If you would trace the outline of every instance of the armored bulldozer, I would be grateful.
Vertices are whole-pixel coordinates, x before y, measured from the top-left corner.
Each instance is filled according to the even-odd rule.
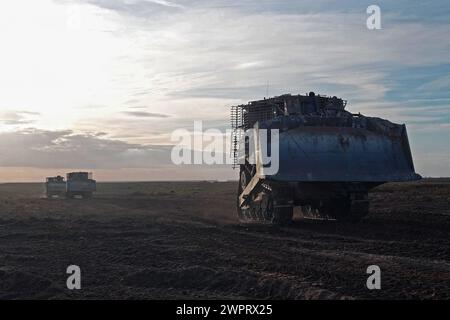
[[[91,198],[93,194],[96,190],[96,181],[92,179],[92,173],[84,172],[72,172],[67,174],[67,183],[66,198],[73,198],[77,196],[81,196],[83,198]]]
[[[60,197],[64,197],[66,192],[66,183],[64,179],[64,177],[57,175],[59,176],[53,177],[48,177],[47,176],[45,185],[46,187],[46,194],[47,198]]]
[[[256,221],[277,224],[285,224],[292,220],[294,206],[300,206],[304,216],[334,219],[342,221],[357,221],[366,215],[369,209],[368,193],[372,188],[387,182],[413,181],[422,178],[415,172],[405,125],[393,123],[387,120],[350,113],[345,110],[347,101],[339,98],[317,95],[312,92],[306,95],[292,95],[288,94],[231,107],[232,135],[232,152],[234,167],[240,169],[237,202],[238,217],[242,221]],[[269,163],[262,156],[265,152],[272,155]]]

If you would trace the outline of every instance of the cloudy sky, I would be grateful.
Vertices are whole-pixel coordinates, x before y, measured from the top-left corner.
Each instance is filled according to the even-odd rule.
[[[229,123],[229,106],[272,95],[313,91],[347,99],[350,111],[381,117],[407,125],[417,172],[427,176],[450,176],[450,5],[448,1],[374,1],[196,0],[17,0],[0,2],[0,181],[41,181],[43,177],[76,169],[93,171],[99,180],[231,179],[237,174],[227,167],[213,168],[199,166],[177,167],[170,163],[171,131],[182,128],[193,130],[193,120],[203,120],[206,128],[226,129]],[[375,3],[381,7],[382,30],[368,30],[366,7]]]

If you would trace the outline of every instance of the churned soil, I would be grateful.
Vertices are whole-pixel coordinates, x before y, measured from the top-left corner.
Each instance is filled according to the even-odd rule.
[[[238,223],[236,216],[236,196],[237,182],[160,182],[138,183],[100,183],[94,199],[45,199],[42,184],[0,184],[0,299],[244,299],[450,299],[450,179],[428,179],[416,183],[388,184],[375,188],[371,194],[370,214],[359,223],[340,223],[333,221],[304,219],[298,211],[292,225],[280,227]],[[66,267],[77,264],[81,269],[81,290],[68,290],[66,286]],[[377,264],[381,269],[381,290],[368,290],[366,268]]]

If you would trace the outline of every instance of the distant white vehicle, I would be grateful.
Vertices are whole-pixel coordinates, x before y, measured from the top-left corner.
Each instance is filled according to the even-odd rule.
[[[84,198],[91,198],[93,194],[96,190],[96,181],[92,179],[92,173],[84,172],[72,172],[67,174],[67,179],[66,198],[73,198],[76,196],[80,196]]]
[[[64,180],[64,177],[60,176],[52,177],[47,177],[46,182],[46,192],[47,198],[60,197],[73,198],[77,196],[80,196],[84,198],[91,198],[93,194],[96,190],[96,181],[92,179],[92,173],[84,172],[72,172],[67,174],[67,181]]]
[[[66,194],[66,183],[64,179],[64,177],[57,175],[59,176],[53,177],[47,177],[46,180],[46,192],[47,198],[58,197],[64,197]]]

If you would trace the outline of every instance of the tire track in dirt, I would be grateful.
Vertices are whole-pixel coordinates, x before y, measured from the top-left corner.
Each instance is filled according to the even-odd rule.
[[[194,188],[188,183],[166,183],[162,188],[160,184],[139,184],[139,188],[148,188],[141,192],[133,192],[128,196],[99,194],[97,199],[87,201],[67,200],[50,201],[46,199],[17,197],[0,200],[0,282],[0,297],[13,298],[222,298],[298,299],[386,298],[450,298],[450,218],[448,206],[450,183],[424,189],[424,184],[390,185],[372,194],[371,214],[358,224],[341,224],[329,221],[309,221],[299,218],[289,227],[274,227],[239,224],[235,218],[235,184],[196,183]],[[64,289],[67,265],[75,263],[83,267],[83,289],[79,292],[68,292]],[[366,267],[371,264],[378,264],[382,270],[382,291],[370,291],[366,289]]]

